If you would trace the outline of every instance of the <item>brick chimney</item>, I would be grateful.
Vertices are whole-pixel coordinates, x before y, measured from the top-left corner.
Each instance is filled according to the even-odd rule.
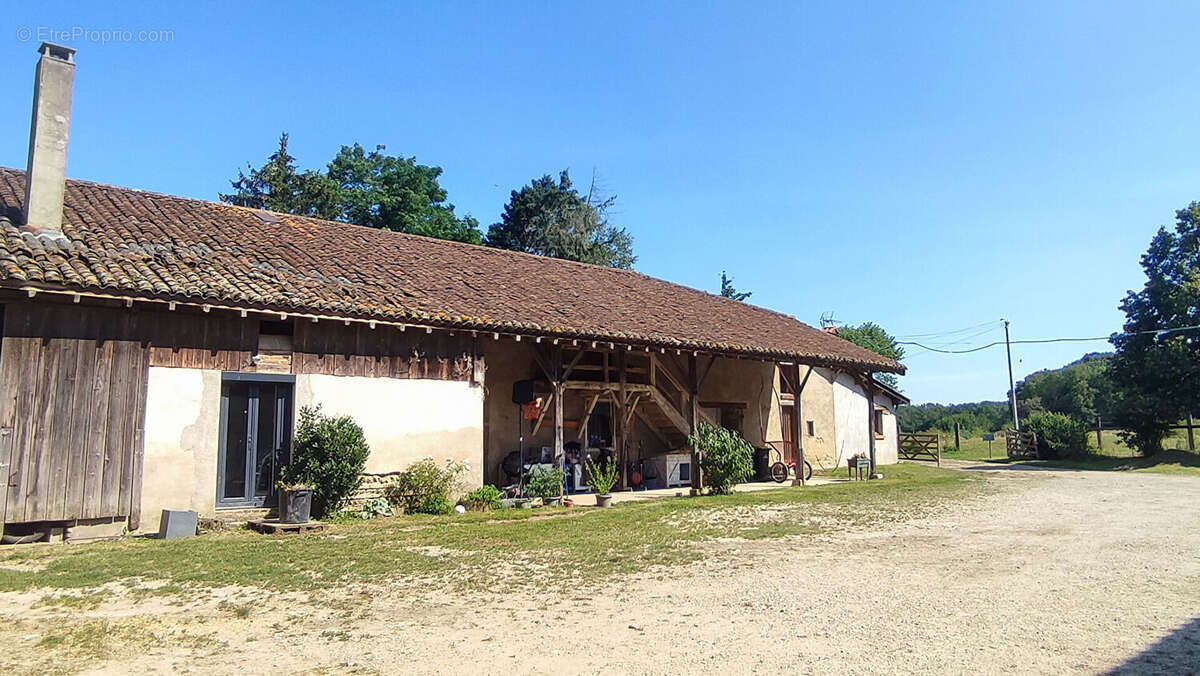
[[[75,64],[73,60],[75,49],[43,42],[39,48],[41,56],[36,65],[32,117],[26,178],[26,192],[23,207],[23,229],[34,234],[61,238],[70,114]]]

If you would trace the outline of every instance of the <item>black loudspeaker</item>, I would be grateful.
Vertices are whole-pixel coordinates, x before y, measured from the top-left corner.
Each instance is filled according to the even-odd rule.
[[[513,388],[512,399],[515,404],[527,404],[535,400],[534,389],[534,381],[529,380],[514,381]]]

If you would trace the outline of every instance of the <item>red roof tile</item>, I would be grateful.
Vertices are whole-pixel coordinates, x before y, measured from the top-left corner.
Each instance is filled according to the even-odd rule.
[[[36,237],[13,225],[24,195],[24,172],[0,168],[0,284],[31,283],[227,304],[242,307],[315,313],[698,350],[771,359],[787,359],[874,371],[902,372],[904,366],[779,313],[628,271],[285,214],[273,213],[74,180],[67,181],[62,241]]]

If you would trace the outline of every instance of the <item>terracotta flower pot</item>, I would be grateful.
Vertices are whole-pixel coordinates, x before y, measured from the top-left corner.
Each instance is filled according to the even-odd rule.
[[[607,508],[611,506],[612,500],[612,495],[602,495],[596,494],[596,505],[601,508]]]

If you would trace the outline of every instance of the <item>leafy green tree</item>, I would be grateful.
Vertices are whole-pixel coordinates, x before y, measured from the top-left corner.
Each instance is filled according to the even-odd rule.
[[[573,187],[568,170],[563,170],[557,181],[548,175],[535,179],[519,190],[512,191],[500,220],[489,227],[485,243],[489,246],[618,268],[631,269],[636,259],[632,250],[632,238],[625,229],[614,226],[608,222],[607,213],[615,201],[615,197],[600,197],[594,181],[588,195],[584,197]]]
[[[447,194],[438,182],[442,169],[416,163],[415,158],[386,155],[382,145],[367,153],[361,145],[343,146],[324,172],[310,170],[301,172],[287,148],[288,136],[281,135],[279,148],[261,168],[248,167],[249,174],[240,171],[237,179],[231,182],[233,192],[219,195],[222,201],[236,205],[339,221],[394,231],[478,244],[481,240],[478,222],[469,216],[460,218],[455,215],[453,205],[446,202]]]
[[[283,133],[279,140],[279,147],[258,170],[247,165],[248,174],[240,170],[237,180],[231,181],[233,193],[219,195],[222,201],[239,206],[328,219],[334,219],[338,213],[335,185],[319,172],[307,171],[301,172],[297,169],[296,160],[288,151],[289,134]]]
[[[986,402],[980,402],[946,405],[933,403],[911,406],[902,406],[897,409],[897,416],[902,430],[909,432],[922,432],[933,430],[948,433],[953,432],[955,422],[960,424],[962,432],[968,436],[973,436],[986,432],[993,432],[1004,429],[1010,422],[1010,411],[1008,402]]]
[[[1160,228],[1141,261],[1147,280],[1141,291],[1129,292],[1119,307],[1127,314],[1123,333],[1114,335],[1112,341],[1118,350],[1111,364],[1112,375],[1123,396],[1123,426],[1130,431],[1128,440],[1145,456],[1158,452],[1170,426],[1189,414],[1200,410],[1200,359],[1200,331],[1182,328],[1200,324],[1200,202],[1193,202],[1177,212],[1174,229]]]
[[[1087,425],[1094,425],[1098,416],[1104,421],[1115,422],[1121,411],[1121,406],[1118,392],[1110,372],[1111,354],[1096,353],[1088,355],[1059,369],[1045,370],[1033,373],[1017,384],[1018,407],[1023,414],[1044,411],[1062,414]]]
[[[381,229],[478,244],[482,240],[477,221],[471,216],[456,218],[453,205],[446,202],[447,192],[437,183],[443,169],[417,164],[414,157],[387,156],[382,145],[368,153],[357,143],[351,146],[343,146],[335,158],[328,165],[327,176],[337,187],[338,220]]]
[[[895,338],[879,325],[872,322],[866,322],[858,326],[845,326],[837,328],[837,336],[898,362],[902,360],[905,353],[903,348],[897,344]],[[898,385],[898,378],[893,374],[880,374],[876,376],[879,381],[895,389]]]
[[[752,292],[739,292],[733,285],[732,278],[728,277],[725,271],[721,272],[721,283],[720,296],[727,297],[739,301],[744,301],[752,295]]]

